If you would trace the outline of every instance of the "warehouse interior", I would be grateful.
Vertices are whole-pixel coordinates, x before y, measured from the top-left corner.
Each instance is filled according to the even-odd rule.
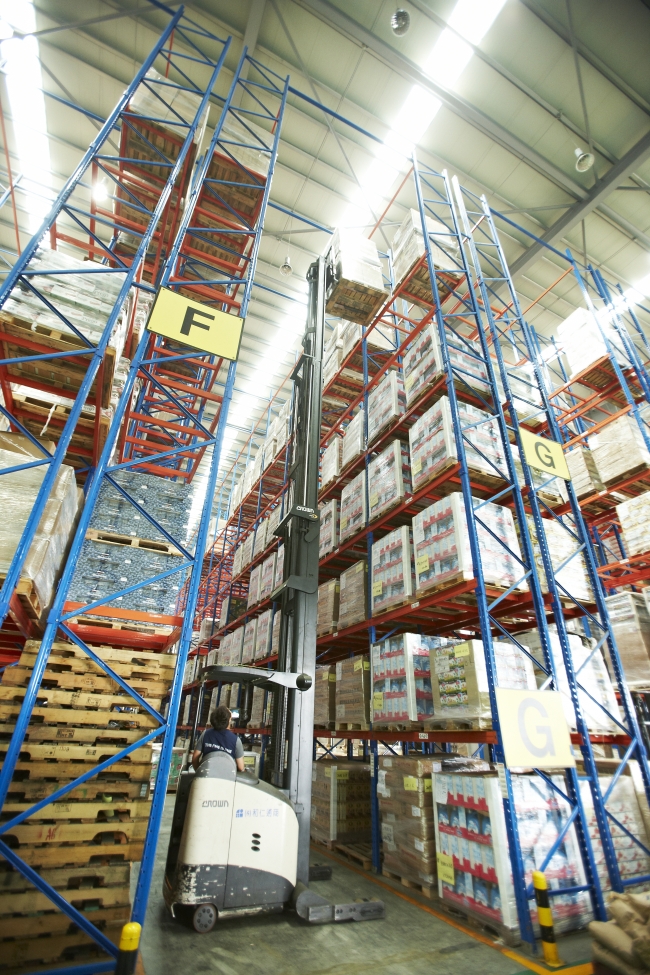
[[[650,971],[650,283],[650,5],[644,0],[186,0],[0,0],[0,500],[6,513],[0,537],[0,973],[269,972],[285,975],[501,972],[641,975]]]

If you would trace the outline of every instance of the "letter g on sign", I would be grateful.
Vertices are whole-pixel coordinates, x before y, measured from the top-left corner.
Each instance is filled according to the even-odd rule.
[[[521,737],[526,747],[532,755],[538,758],[555,755],[555,750],[552,730],[547,711],[541,702],[534,698],[524,698],[519,705],[518,712],[518,724]],[[532,727],[536,717],[547,723],[539,723]],[[530,731],[534,731],[536,739],[531,738]],[[535,715],[530,714],[535,711]]]

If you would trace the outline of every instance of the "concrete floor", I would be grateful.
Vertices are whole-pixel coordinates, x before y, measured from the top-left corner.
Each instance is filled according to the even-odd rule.
[[[165,811],[146,922],[142,939],[142,957],[147,975],[171,975],[216,972],[228,975],[398,975],[465,975],[470,971],[487,975],[518,975],[526,970],[525,965],[480,942],[362,875],[335,861],[313,853],[313,861],[333,865],[332,881],[311,884],[316,891],[332,901],[347,902],[360,898],[379,898],[385,901],[386,920],[325,926],[308,926],[291,914],[223,921],[208,935],[200,935],[170,917],[162,900],[163,873],[174,799],[170,794]],[[561,941],[564,960],[573,964],[588,957],[584,934]],[[415,892],[399,889],[410,897]]]

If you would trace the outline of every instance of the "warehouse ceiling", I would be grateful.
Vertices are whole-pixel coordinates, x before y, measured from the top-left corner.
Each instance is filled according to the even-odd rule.
[[[184,9],[201,24],[233,40],[217,91],[226,94],[244,42],[258,60],[292,82],[260,255],[258,280],[247,321],[222,470],[226,471],[293,362],[304,320],[307,267],[326,248],[329,230],[342,223],[361,228],[384,251],[415,197],[407,153],[412,143],[423,161],[456,174],[467,187],[485,195],[494,209],[562,252],[567,248],[633,295],[650,293],[650,8],[640,0],[388,0],[191,0]],[[146,0],[0,0],[0,18],[34,37],[27,53],[1,90],[22,245],[97,133],[99,124],[63,103],[70,102],[101,118],[106,116],[165,26],[169,15]],[[528,317],[547,335],[580,304],[580,292],[570,274],[549,290],[567,268],[561,257],[503,219],[498,223],[524,306],[539,298]],[[10,199],[0,211],[0,249],[9,266],[15,258],[16,242]],[[410,29],[400,37],[391,29],[391,17],[399,7],[410,15]],[[582,173],[576,170],[576,149],[594,156],[593,166]],[[288,256],[294,272],[287,279],[278,270]],[[6,161],[0,161],[0,183],[8,185]],[[25,136],[26,117],[40,133]]]

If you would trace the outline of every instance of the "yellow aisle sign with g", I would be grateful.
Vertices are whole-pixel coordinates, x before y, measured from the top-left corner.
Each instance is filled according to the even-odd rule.
[[[195,301],[167,288],[159,288],[147,325],[148,330],[200,351],[230,360],[237,360],[245,321],[241,318],[224,312],[214,307]]]
[[[566,480],[571,480],[563,449],[560,443],[535,435],[524,429],[520,429],[521,441],[525,458],[530,467],[552,476],[556,476]]]
[[[564,714],[561,695],[558,691],[520,690],[505,689],[496,687],[496,697],[506,766],[510,768],[532,767],[537,768],[564,768],[575,767],[575,759],[572,752],[570,733]]]

